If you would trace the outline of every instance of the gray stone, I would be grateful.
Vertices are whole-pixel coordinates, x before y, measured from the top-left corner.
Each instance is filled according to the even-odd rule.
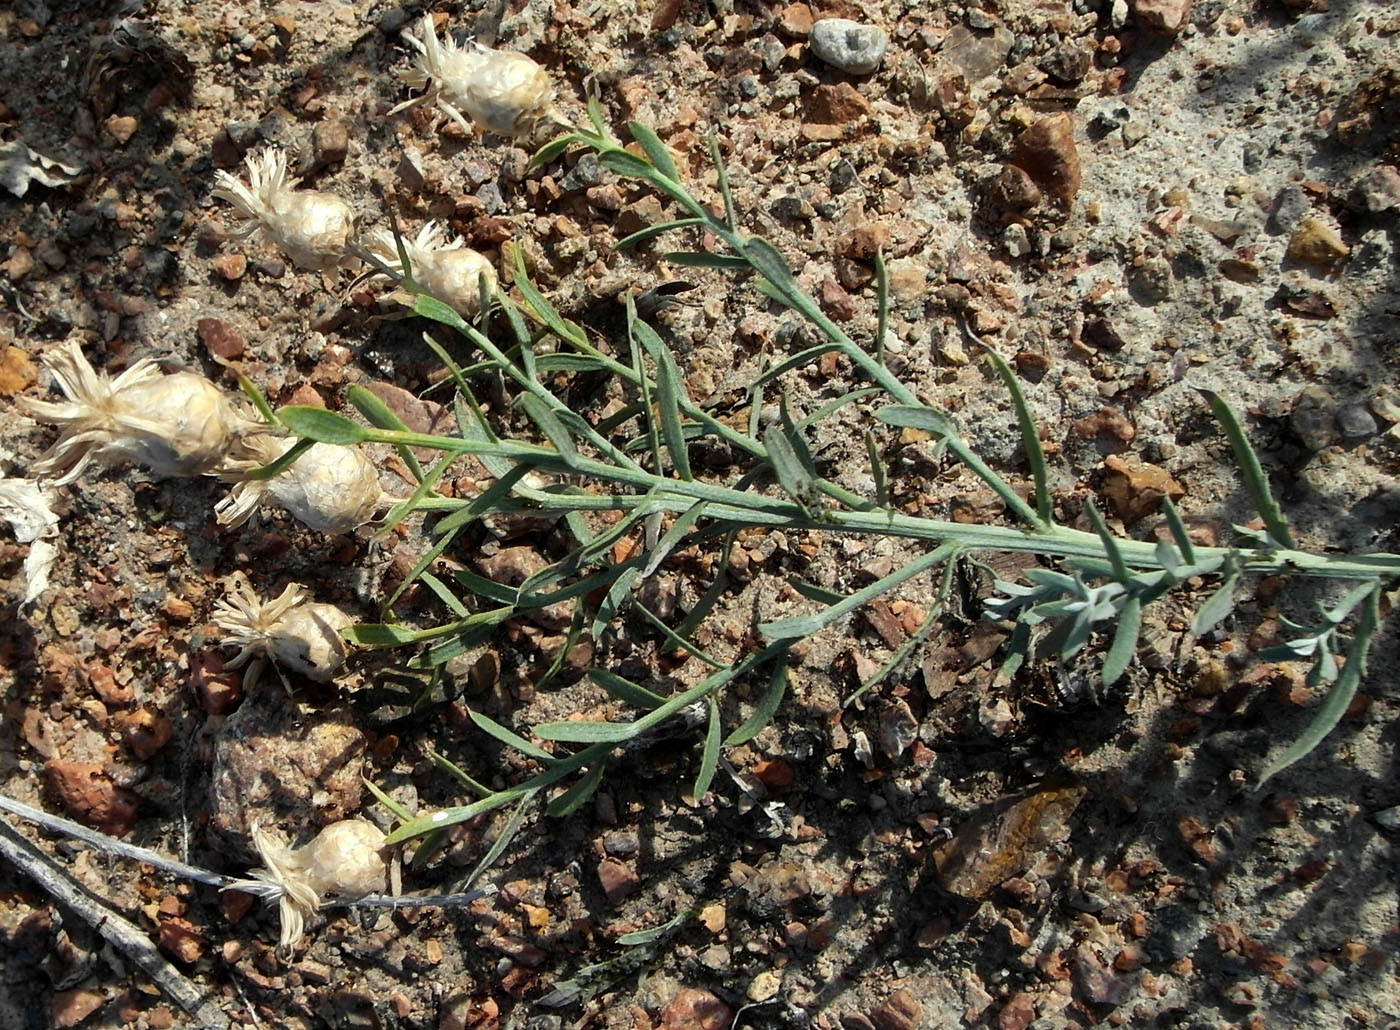
[[[863,24],[846,19],[831,18],[818,21],[812,27],[809,43],[813,53],[824,62],[842,71],[855,75],[869,74],[877,68],[888,47],[888,37],[884,30],[876,26]]]
[[[1374,435],[1379,428],[1375,418],[1365,405],[1357,404],[1346,404],[1339,408],[1336,415],[1336,422],[1343,436],[1348,439],[1363,439]]]

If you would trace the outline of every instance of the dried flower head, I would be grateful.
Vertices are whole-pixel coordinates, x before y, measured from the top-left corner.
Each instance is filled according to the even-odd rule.
[[[507,136],[527,136],[546,121],[564,121],[554,104],[554,91],[546,71],[532,59],[518,52],[493,50],[472,41],[461,47],[451,39],[438,40],[431,15],[425,15],[419,33],[405,31],[404,38],[419,52],[412,68],[400,75],[411,88],[426,89],[425,93],[393,108],[391,114],[424,102],[431,102],[469,133],[474,132],[468,118],[483,130]]]
[[[402,239],[413,279],[431,296],[443,302],[465,317],[475,315],[480,309],[480,276],[486,276],[489,291],[494,291],[498,279],[489,260],[469,247],[458,237],[447,237],[445,228],[437,221],[428,221],[413,239]],[[387,230],[379,229],[369,235],[368,250],[390,266],[404,273],[394,238]]]
[[[355,621],[336,606],[307,600],[304,587],[290,583],[277,598],[264,602],[240,573],[233,576],[228,597],[215,603],[211,621],[228,635],[228,643],[241,649],[226,668],[237,668],[253,657],[266,657],[315,681],[328,682],[343,667],[349,649],[341,633]]]
[[[328,899],[353,900],[385,891],[390,876],[384,834],[365,819],[353,818],[329,824],[305,847],[293,851],[280,837],[254,824],[251,836],[264,866],[223,889],[236,889],[278,902],[281,928],[279,944],[285,948],[293,946],[303,937],[306,922]]]
[[[237,526],[248,520],[264,502],[274,501],[315,531],[330,533],[348,532],[372,519],[385,500],[375,464],[357,447],[315,443],[288,468],[270,479],[249,479],[246,474],[279,458],[293,446],[294,441],[261,433],[243,438],[218,471],[223,478],[236,483],[230,495],[216,505],[216,515],[220,525]]]
[[[243,224],[234,233],[241,238],[259,236],[270,241],[298,267],[318,271],[330,271],[350,260],[347,249],[355,233],[355,213],[347,201],[333,194],[310,190],[295,190],[288,176],[286,155],[279,147],[269,147],[246,158],[249,186],[223,170],[216,174],[217,187],[210,195],[232,203]]]
[[[76,342],[70,341],[44,354],[44,360],[68,400],[60,403],[21,398],[21,404],[35,419],[63,427],[59,439],[30,470],[36,478],[53,478],[60,485],[74,481],[93,459],[109,465],[126,460],[145,467],[161,478],[201,474],[216,465],[251,426],[226,394],[200,375],[185,372],[162,374],[151,359],[142,359],[114,378],[94,370]]]

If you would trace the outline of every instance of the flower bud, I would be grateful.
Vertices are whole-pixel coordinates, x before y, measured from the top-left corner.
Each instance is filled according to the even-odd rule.
[[[281,929],[279,944],[285,948],[293,946],[304,936],[305,921],[329,899],[353,900],[385,891],[389,873],[384,834],[365,819],[353,818],[329,824],[306,846],[293,851],[277,836],[259,826],[252,827],[252,837],[264,867],[250,871],[249,878],[238,880],[224,889],[242,890],[279,903]]]

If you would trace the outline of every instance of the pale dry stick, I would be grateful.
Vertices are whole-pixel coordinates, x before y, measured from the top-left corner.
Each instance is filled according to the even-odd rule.
[[[62,817],[38,809],[0,794],[0,810],[52,831],[81,840],[101,850],[147,864],[177,876],[220,889],[236,888],[237,878],[216,873],[182,862],[146,848],[119,840]],[[405,908],[462,906],[488,894],[488,889],[442,895],[417,895],[397,896],[374,894],[348,901],[329,901],[321,907],[372,907]]]
[[[210,997],[162,956],[144,931],[92,897],[52,859],[7,822],[0,820],[0,855],[31,878],[56,901],[81,917],[129,960],[139,967],[162,991],[197,1021],[201,1027],[227,1030],[232,1024]]]

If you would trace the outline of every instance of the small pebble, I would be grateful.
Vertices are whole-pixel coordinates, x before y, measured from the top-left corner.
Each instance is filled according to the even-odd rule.
[[[1336,417],[1337,424],[1343,436],[1348,439],[1363,439],[1374,435],[1378,430],[1377,422],[1369,410],[1362,404],[1346,404],[1338,409]]]
[[[244,276],[247,266],[247,257],[240,253],[226,253],[214,257],[211,262],[211,266],[216,275],[225,280],[231,282],[240,280]]]
[[[830,18],[814,22],[810,33],[809,44],[813,53],[824,62],[842,71],[855,75],[869,74],[878,67],[888,47],[888,37],[882,28],[840,18]]]
[[[1350,250],[1335,230],[1318,218],[1304,218],[1289,240],[1288,255],[1290,259],[1318,267],[1326,268],[1336,264],[1348,255]]]

